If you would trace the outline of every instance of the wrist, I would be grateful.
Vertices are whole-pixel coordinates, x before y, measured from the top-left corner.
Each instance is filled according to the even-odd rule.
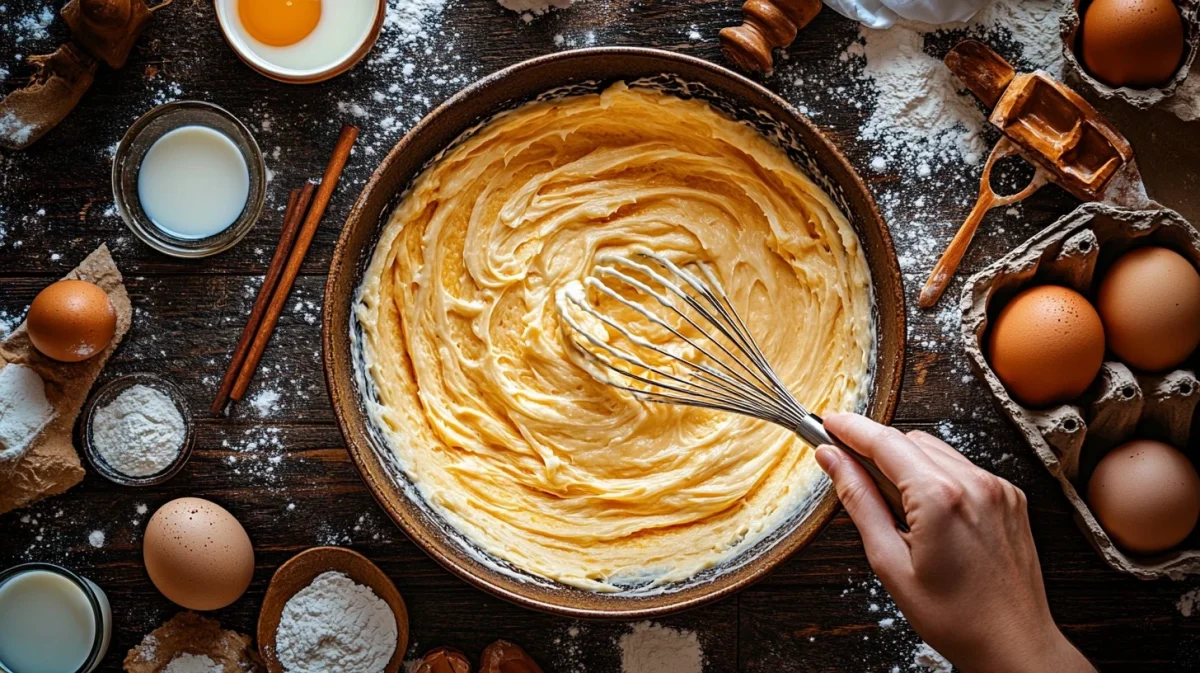
[[[1044,631],[1045,637],[1027,639],[1019,645],[994,652],[971,665],[960,666],[965,673],[1043,673],[1051,670],[1057,673],[1096,673],[1096,669],[1082,654],[1053,624],[1048,631]]]

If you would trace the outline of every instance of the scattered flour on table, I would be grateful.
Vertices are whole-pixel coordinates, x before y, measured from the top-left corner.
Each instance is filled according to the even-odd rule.
[[[100,548],[104,547],[106,536],[103,530],[93,530],[88,535],[88,543],[95,548]]]
[[[265,417],[277,411],[279,407],[280,394],[278,390],[270,389],[262,389],[250,398],[249,402],[259,417]]]
[[[224,667],[218,664],[208,656],[189,653],[181,653],[172,659],[163,670],[163,673],[224,673]]]
[[[410,44],[428,36],[426,25],[428,20],[442,12],[445,6],[445,0],[388,0],[383,26],[384,30],[398,35],[400,44]]]
[[[297,593],[285,604],[276,635],[276,650],[280,662],[288,673],[381,673],[395,651],[397,640],[396,619],[388,604],[373,593],[371,589],[355,583],[343,573],[331,571],[317,576],[312,583]]]
[[[47,39],[49,35],[48,28],[54,20],[56,15],[54,8],[51,4],[46,4],[38,9],[16,17],[11,20],[0,23],[0,30],[9,35],[15,44],[20,45],[28,41],[38,41]]]
[[[7,112],[2,116],[0,116],[0,135],[10,138],[13,143],[18,144],[22,144],[28,141],[34,130],[34,126],[28,123],[23,119],[17,116],[12,112]]]
[[[1193,589],[1183,594],[1176,603],[1177,610],[1185,617],[1191,617],[1198,603],[1200,603],[1200,589]]]
[[[679,630],[649,622],[642,622],[633,626],[632,631],[620,637],[619,644],[621,652],[622,673],[703,673],[704,655],[695,632]]]
[[[6,310],[0,310],[0,339],[6,338],[20,323],[22,320],[20,315],[15,315],[10,313]],[[4,237],[3,223],[0,220],[0,242]]]
[[[989,150],[980,133],[987,122],[977,103],[940,59],[926,53],[927,38],[952,29],[981,37],[1004,36],[1020,49],[1019,65],[1028,68],[1041,68],[1060,76],[1062,69],[1058,32],[1063,0],[997,0],[979,13],[970,23],[935,26],[905,21],[888,30],[861,28],[858,39],[847,48],[843,59],[863,61],[861,77],[869,82],[876,95],[875,109],[860,131],[860,138],[879,144],[885,155],[878,158],[883,166],[905,162],[923,176],[928,176],[934,167],[950,164],[978,165]]]

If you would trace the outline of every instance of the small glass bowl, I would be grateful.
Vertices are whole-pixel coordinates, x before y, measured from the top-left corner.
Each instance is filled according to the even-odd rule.
[[[200,258],[223,252],[242,240],[259,218],[265,201],[266,169],[260,149],[250,132],[237,118],[221,107],[201,101],[176,101],[159,106],[146,113],[131,126],[119,143],[113,164],[112,179],[115,202],[121,217],[138,238],[156,250],[172,256],[184,258]],[[145,155],[157,140],[170,131],[190,125],[206,126],[223,133],[238,147],[247,165],[249,176],[249,191],[246,204],[237,220],[226,229],[210,237],[199,239],[187,239],[174,236],[155,225],[143,210],[138,193],[138,175]]]
[[[177,474],[190,458],[195,436],[194,424],[190,408],[180,390],[172,383],[154,374],[140,373],[117,378],[102,386],[85,405],[81,415],[83,425],[80,432],[85,454],[91,464],[102,476],[115,483],[126,486],[149,486],[163,483]],[[114,401],[121,393],[136,385],[144,385],[165,393],[175,404],[184,420],[185,434],[178,456],[163,470],[155,474],[143,476],[128,475],[117,470],[109,464],[93,444],[92,427],[95,415],[98,411]]]

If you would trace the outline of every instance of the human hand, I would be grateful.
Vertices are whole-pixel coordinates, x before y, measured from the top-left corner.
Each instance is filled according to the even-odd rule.
[[[901,533],[877,488],[862,467],[843,451],[829,445],[817,448],[817,462],[831,477],[839,498],[860,532],[870,564],[913,628],[926,642],[966,673],[1002,673],[1056,671],[1064,673],[1095,673],[1095,669],[1059,631],[1050,613],[1028,518],[1025,493],[1007,481],[976,466],[945,442],[919,430],[904,434],[855,414],[833,414],[825,419],[826,430],[873,462],[901,490],[909,531]]]

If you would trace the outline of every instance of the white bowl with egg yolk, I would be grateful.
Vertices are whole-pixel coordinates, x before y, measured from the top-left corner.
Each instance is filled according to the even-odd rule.
[[[335,77],[356,65],[372,47],[378,37],[386,11],[386,0],[214,0],[217,19],[226,41],[245,63],[263,75],[281,82],[304,84],[320,82]]]

